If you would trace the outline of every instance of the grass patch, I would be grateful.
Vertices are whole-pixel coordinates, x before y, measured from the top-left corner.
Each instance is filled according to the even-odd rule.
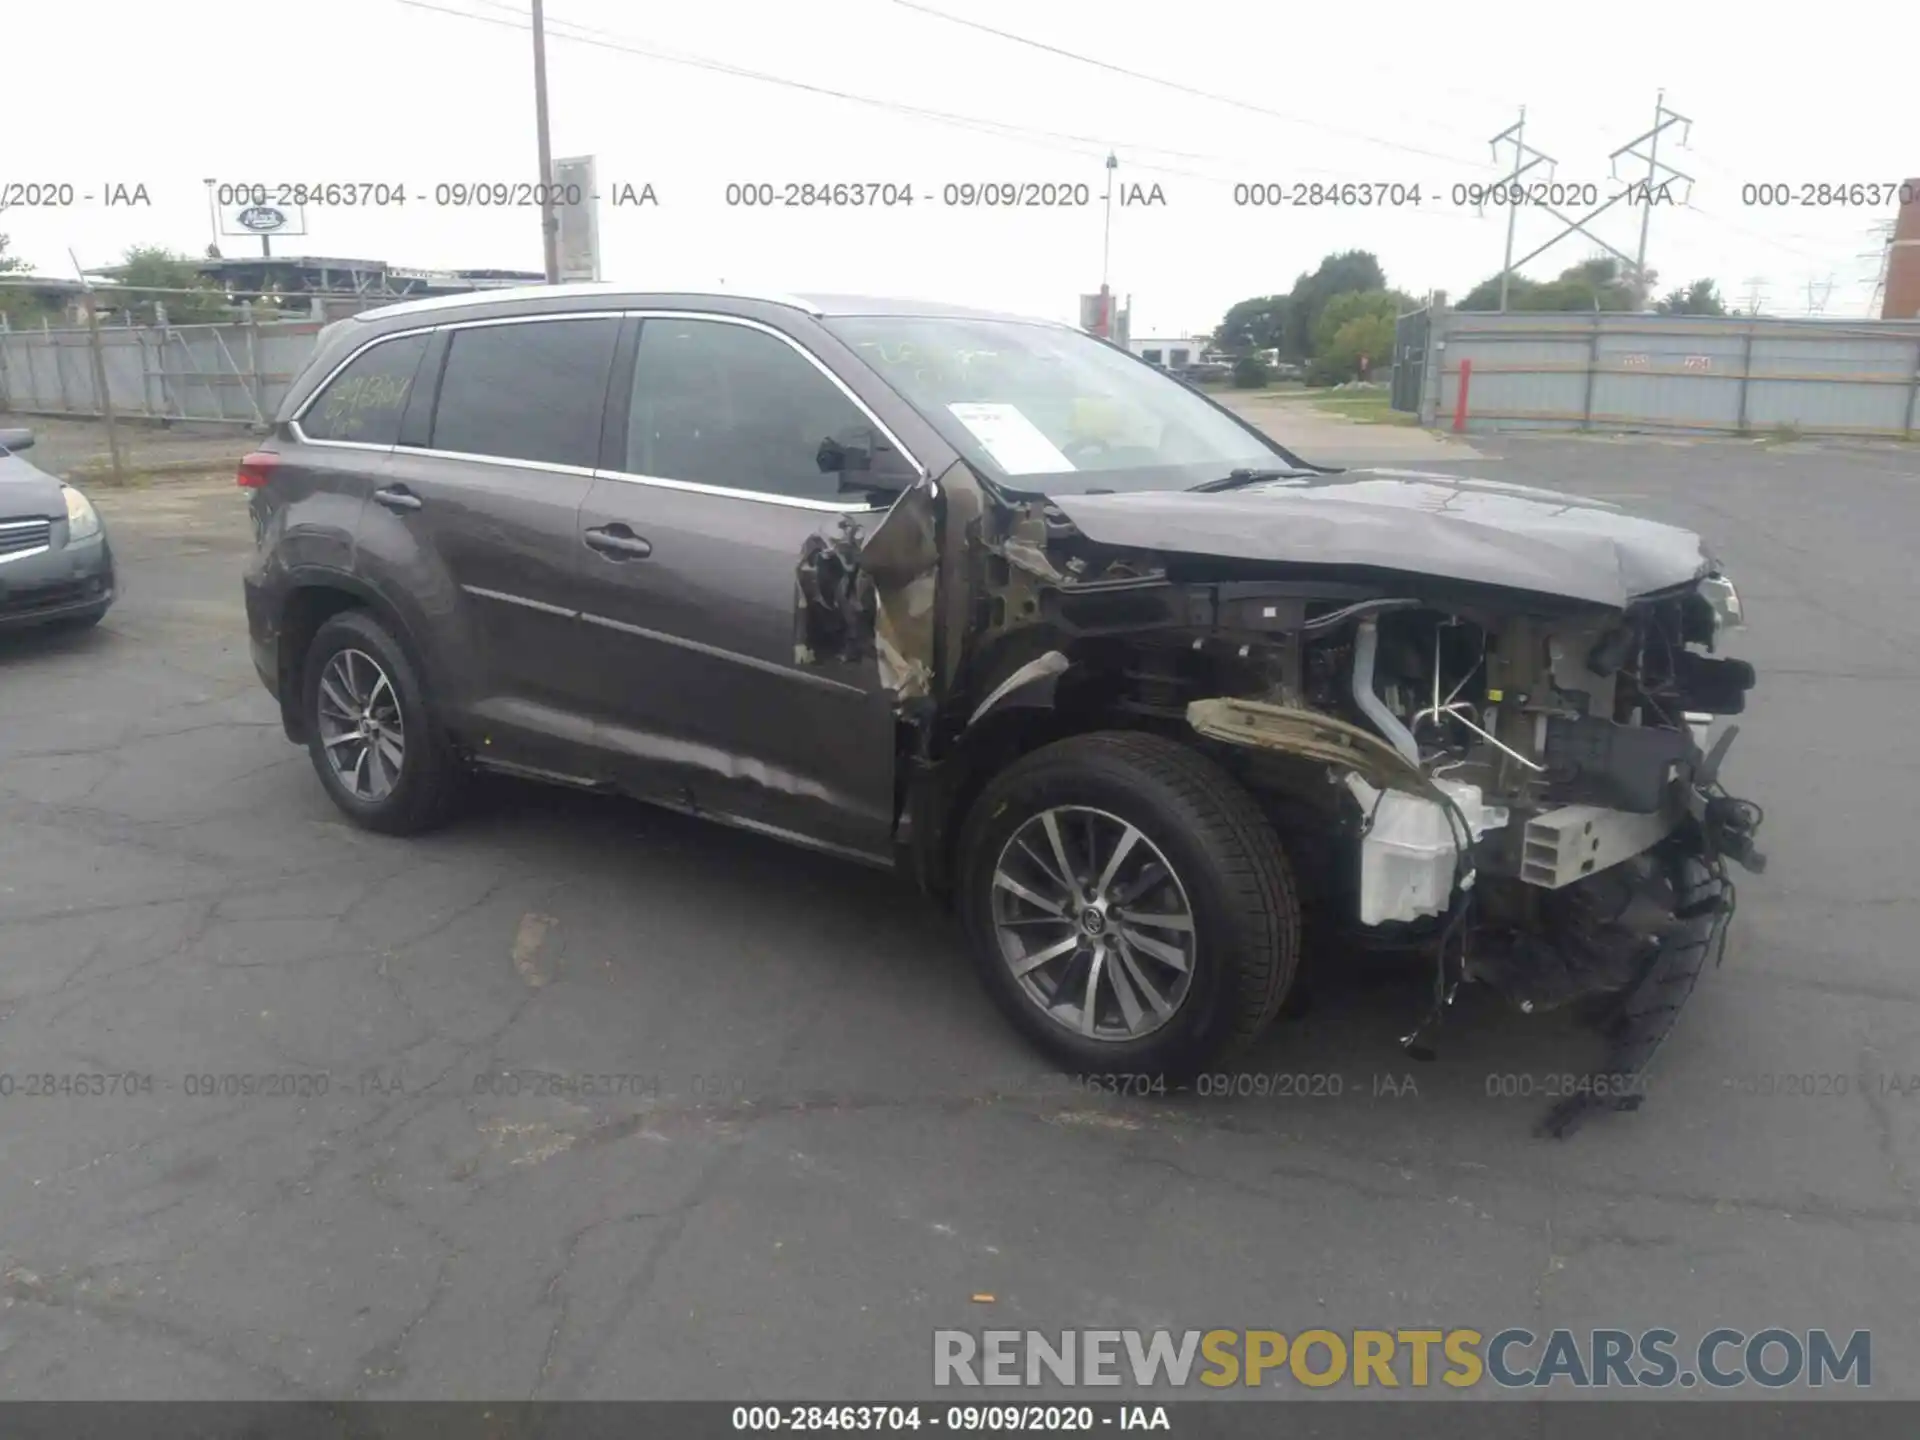
[[[1417,426],[1419,422],[1417,414],[1392,410],[1390,392],[1383,391],[1330,392],[1314,395],[1312,402],[1316,409],[1359,423],[1388,425]]]

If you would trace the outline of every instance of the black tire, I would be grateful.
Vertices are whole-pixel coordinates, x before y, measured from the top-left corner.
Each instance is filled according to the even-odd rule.
[[[390,835],[417,834],[443,825],[456,812],[467,774],[436,718],[412,660],[386,627],[366,610],[348,610],[332,616],[320,626],[308,648],[301,670],[301,706],[310,755],[324,787],[339,809],[362,828]],[[349,648],[370,656],[387,675],[397,699],[405,746],[398,779],[383,798],[372,800],[354,794],[335,772],[320,733],[320,687],[329,659]]]
[[[990,781],[968,815],[960,840],[960,907],[972,952],[986,988],[1010,1021],[1040,1049],[1074,1073],[1153,1075],[1175,1085],[1257,1036],[1276,1018],[1294,980],[1300,953],[1300,913],[1292,873],[1276,835],[1250,794],[1221,767],[1193,748],[1153,734],[1100,731],[1055,742],[1022,757]],[[994,920],[994,872],[1003,849],[1023,824],[1047,809],[1061,806],[1092,807],[1132,826],[1163,855],[1186,892],[1195,931],[1192,973],[1185,996],[1163,1026],[1137,1039],[1093,1039],[1073,1032],[1047,1014],[1016,979],[1002,954]]]

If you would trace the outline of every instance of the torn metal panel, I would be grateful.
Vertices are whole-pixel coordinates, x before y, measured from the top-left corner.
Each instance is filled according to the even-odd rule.
[[[860,549],[858,559],[870,581],[874,592],[874,642],[881,686],[900,704],[929,696],[935,683],[937,606],[940,566],[938,507],[939,484],[925,479],[901,494]]]
[[[1223,742],[1275,750],[1351,770],[1381,789],[1400,789],[1425,794],[1430,786],[1423,773],[1388,743],[1370,731],[1316,711],[1285,707],[1248,699],[1218,697],[1191,702],[1187,709],[1187,720],[1198,733]]]
[[[1024,704],[1051,705],[1051,697],[1059,676],[1070,668],[1070,662],[1064,653],[1054,649],[1017,668],[980,703],[966,723],[969,730],[989,714],[1003,707]]]
[[[859,555],[860,528],[851,516],[842,518],[839,535],[809,535],[804,543],[796,570],[797,585],[795,663],[806,667],[832,659],[855,663],[870,654],[874,627],[874,593],[862,571]]]

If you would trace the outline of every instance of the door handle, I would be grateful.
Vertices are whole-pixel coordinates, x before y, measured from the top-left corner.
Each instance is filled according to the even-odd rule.
[[[384,507],[397,512],[410,512],[422,509],[423,501],[402,485],[374,491],[370,498]]]
[[[647,558],[651,553],[650,541],[633,534],[624,524],[592,528],[586,531],[583,538],[586,545],[612,559]]]

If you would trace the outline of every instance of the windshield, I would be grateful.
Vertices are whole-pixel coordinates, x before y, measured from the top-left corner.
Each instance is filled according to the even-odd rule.
[[[831,318],[825,323],[921,412],[944,437],[990,478],[1016,489],[1054,493],[1188,488],[1246,468],[1283,468],[1299,462],[1191,390],[1143,361],[1075,330],[1012,320],[929,317],[861,317]]]

